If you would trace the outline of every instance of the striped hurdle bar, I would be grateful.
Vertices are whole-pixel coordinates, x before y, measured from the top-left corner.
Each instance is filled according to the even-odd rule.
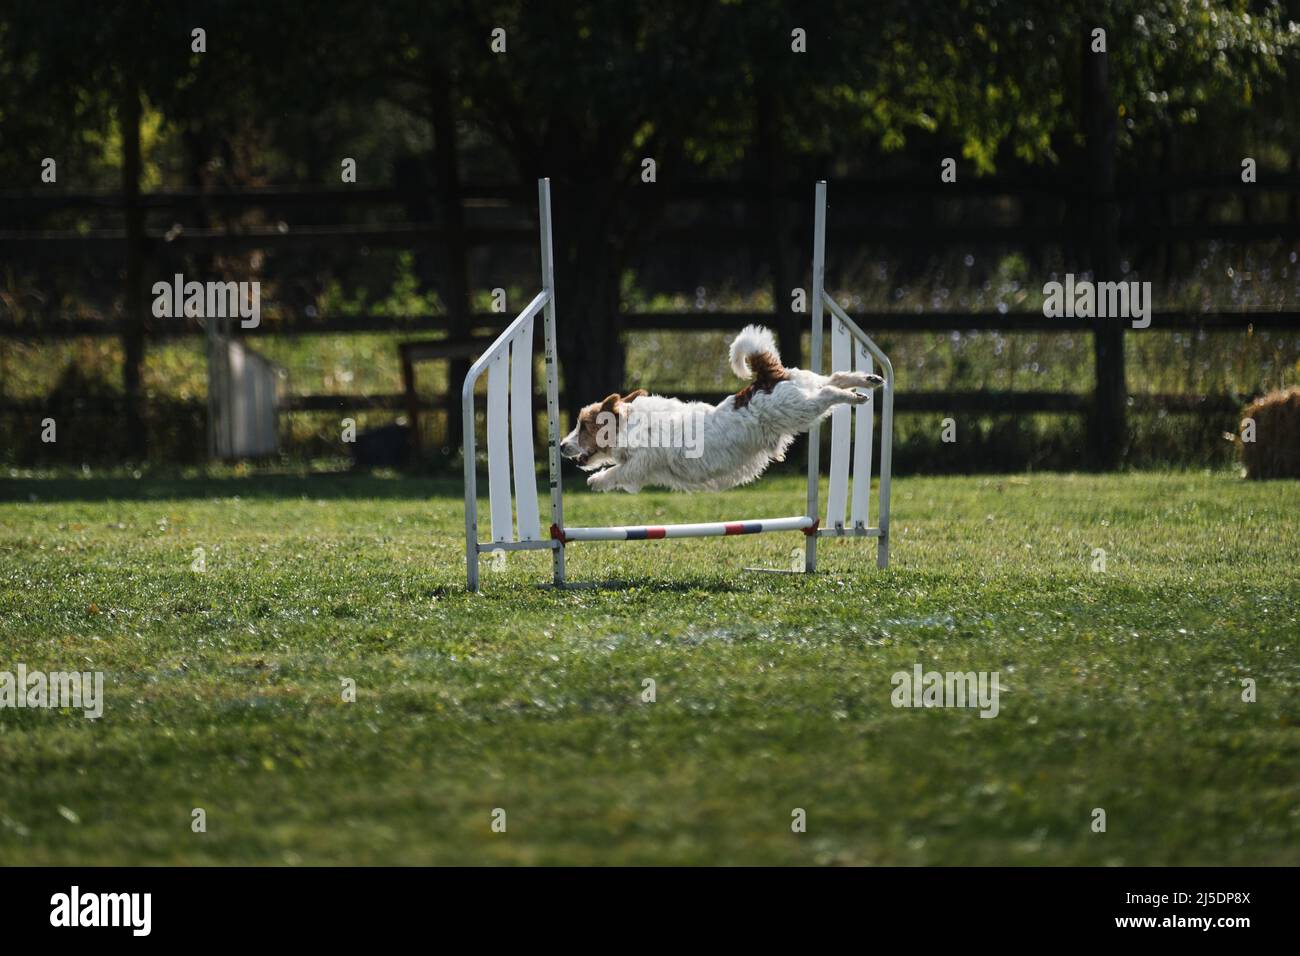
[[[659,539],[740,535],[779,531],[808,530],[817,522],[805,515],[772,519],[759,519],[742,521],[648,526],[635,526],[553,529],[553,535],[563,543],[578,541],[650,540]]]
[[[831,314],[831,368],[872,372],[878,362],[885,380],[881,390],[878,525],[870,524],[875,392],[862,406],[839,406],[831,414],[831,458],[825,523],[819,516],[820,454],[819,425],[809,433],[807,509],[803,516],[655,526],[565,527],[563,518],[556,354],[556,325],[549,180],[539,180],[539,218],[543,289],[471,367],[462,390],[465,450],[465,503],[468,588],[479,590],[478,560],[483,552],[550,549],[556,588],[565,586],[564,546],[578,542],[648,540],[801,531],[805,536],[805,572],[816,570],[817,540],[823,537],[876,537],[878,568],[888,567],[894,379],[892,362],[824,289],[826,184],[820,181],[815,188],[811,370],[821,372],[825,311]],[[532,386],[534,319],[544,313],[546,392],[551,523],[548,537],[541,536],[533,456]],[[474,390],[484,371],[487,375],[487,434],[490,540],[478,541]]]

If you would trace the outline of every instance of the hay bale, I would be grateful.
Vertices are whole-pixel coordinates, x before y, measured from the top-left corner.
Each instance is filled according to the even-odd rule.
[[[1243,410],[1243,419],[1254,419],[1254,441],[1244,441],[1241,429],[1234,438],[1240,450],[1246,477],[1252,479],[1300,478],[1300,386],[1275,391],[1257,399]]]

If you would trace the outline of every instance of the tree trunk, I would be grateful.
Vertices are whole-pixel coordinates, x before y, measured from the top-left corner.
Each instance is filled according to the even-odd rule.
[[[1091,52],[1091,36],[1086,31],[1083,36],[1083,108],[1087,144],[1086,153],[1090,199],[1089,230],[1090,261],[1095,282],[1119,278],[1116,249],[1118,212],[1115,196],[1115,165],[1116,131],[1115,111],[1110,95],[1107,54]],[[1094,318],[1095,397],[1090,424],[1091,457],[1095,466],[1108,470],[1117,467],[1123,456],[1127,440],[1125,415],[1126,387],[1123,333],[1125,321],[1122,317]]]
[[[622,254],[610,230],[610,216],[619,215],[614,190],[608,183],[566,183],[553,190],[554,223],[553,230],[556,258],[557,343],[566,409],[572,422],[582,406],[616,391],[625,391],[641,384],[627,379],[619,300],[619,278]]]
[[[1294,224],[1300,224],[1300,190],[1294,189],[1294,183],[1300,176],[1300,152],[1293,151],[1290,160],[1289,170],[1293,185],[1289,198],[1290,221]]]
[[[432,104],[436,176],[438,185],[438,201],[446,237],[444,245],[444,289],[449,321],[449,339],[468,338],[472,330],[471,296],[465,221],[461,197],[461,185],[455,117],[452,101],[450,76],[435,68],[432,84]],[[445,445],[453,455],[463,444],[461,415],[453,408],[447,414]],[[457,395],[471,363],[463,358],[450,361],[449,394]],[[421,436],[412,433],[413,453],[418,456]]]
[[[758,149],[767,196],[765,205],[767,238],[771,267],[771,282],[776,329],[783,361],[787,366],[802,367],[802,334],[806,324],[792,309],[792,271],[789,266],[787,242],[790,227],[789,206],[784,196],[782,171],[785,167],[780,139],[780,98],[763,88],[755,101],[758,138]]]
[[[125,214],[126,252],[123,316],[123,353],[124,425],[126,429],[126,446],[129,456],[140,461],[148,453],[142,404],[141,372],[145,349],[144,300],[143,296],[144,264],[144,213],[139,201],[141,166],[140,124],[141,114],[140,94],[136,78],[129,64],[123,78],[119,115],[123,144],[122,185]]]

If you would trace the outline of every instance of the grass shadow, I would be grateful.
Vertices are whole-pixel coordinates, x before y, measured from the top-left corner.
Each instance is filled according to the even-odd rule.
[[[131,477],[121,476],[76,478],[68,477],[0,479],[0,502],[38,502],[165,501],[240,497],[244,499],[410,499],[443,498],[460,499],[463,495],[462,483],[457,479],[364,474],[332,473],[319,474],[236,476]]]
[[[193,474],[144,475],[138,478],[123,474],[85,477],[66,475],[39,477],[0,478],[0,503],[203,500],[212,498],[363,500],[463,499],[463,480],[457,476],[421,476],[396,473],[332,472],[324,473],[264,473],[246,476]],[[587,492],[584,479],[575,478],[564,482],[565,496]],[[486,477],[479,476],[480,502],[485,503]],[[538,487],[544,488],[544,477],[538,476]]]
[[[673,593],[682,594],[695,592],[728,593],[742,592],[747,589],[738,587],[732,582],[716,579],[680,579],[674,580],[652,579],[628,579],[624,578],[599,581],[569,581],[560,589],[549,583],[536,585],[539,590],[552,591],[603,591],[636,590],[654,593]]]

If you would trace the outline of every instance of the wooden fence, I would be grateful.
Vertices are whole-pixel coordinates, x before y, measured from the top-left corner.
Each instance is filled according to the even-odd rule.
[[[392,221],[381,223],[287,223],[285,217],[264,227],[232,229],[147,226],[150,219],[175,222],[200,208],[235,213],[259,209],[269,219],[325,209],[434,208],[430,194],[391,189],[316,189],[278,188],[144,193],[60,193],[38,189],[0,193],[0,259],[45,265],[56,260],[126,262],[123,318],[74,318],[48,313],[21,319],[0,309],[0,337],[44,341],[83,336],[119,336],[138,345],[127,361],[139,360],[145,340],[202,334],[193,320],[146,320],[141,281],[148,269],[180,255],[288,248],[441,247],[443,254],[465,261],[471,247],[531,247],[535,242],[530,189],[511,185],[460,187],[461,221],[450,228],[440,221]],[[1035,177],[1011,182],[988,178],[956,186],[897,181],[836,181],[834,190],[838,224],[828,230],[837,253],[864,245],[926,250],[955,245],[979,248],[1077,247],[1081,241],[1076,217],[1022,213],[1034,203],[1056,202],[1062,211],[1091,200],[1090,189]],[[1207,240],[1238,242],[1300,239],[1300,178],[1264,176],[1254,185],[1229,176],[1117,185],[1107,202],[1121,204],[1200,195],[1241,204],[1238,221],[1176,222],[1127,213],[1126,246],[1145,250]],[[1240,407],[1240,395],[1129,395],[1124,378],[1098,375],[1091,393],[1032,391],[904,391],[896,399],[899,412],[1040,412],[1086,414],[1095,419],[1122,417],[1122,409],[1221,414]],[[673,222],[653,230],[654,247],[750,248],[760,260],[771,252],[770,237],[757,235],[755,225],[772,203],[802,203],[810,190],[772,190],[763,183],[739,182],[685,183],[672,188],[670,203],[727,204],[746,210],[729,221]],[[1097,354],[1121,341],[1123,322],[1045,317],[1037,313],[857,313],[864,329],[902,334],[949,331],[1087,333],[1098,339]],[[286,317],[241,334],[307,335],[391,331],[464,337],[465,325],[443,315],[356,316]],[[863,232],[873,204],[902,197],[929,208],[937,201],[1002,199],[1023,212],[1011,221],[947,224],[874,222]],[[789,314],[690,311],[623,314],[621,324],[627,332],[733,330],[753,321],[789,328]],[[1212,313],[1155,313],[1148,333],[1187,331],[1240,334],[1250,327],[1300,329],[1300,312]],[[309,395],[292,396],[289,411],[407,409],[405,394]],[[45,229],[51,216],[68,212],[123,218],[123,228]],[[1260,222],[1251,207],[1262,195],[1288,195],[1285,217]],[[801,250],[808,225],[795,215],[784,219],[788,234],[776,239]],[[503,326],[506,316],[479,313],[467,319],[482,334]],[[513,221],[465,226],[465,215],[486,209]],[[0,413],[29,414],[40,410],[40,401],[0,402]],[[421,402],[429,410],[449,410],[454,396],[442,395]],[[1096,430],[1113,442],[1115,422]],[[1115,235],[1087,241],[1116,243]],[[121,411],[130,416],[129,396]]]

